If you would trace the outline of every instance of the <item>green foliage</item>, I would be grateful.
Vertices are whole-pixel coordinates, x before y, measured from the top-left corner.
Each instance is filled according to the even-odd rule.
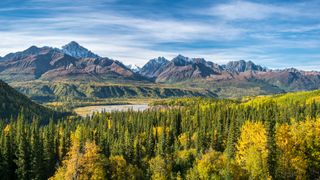
[[[185,88],[178,88],[170,86],[162,86],[154,84],[131,84],[126,83],[118,84],[119,82],[115,83],[81,82],[56,82],[36,81],[32,83],[13,83],[12,85],[21,92],[27,95],[32,99],[39,102],[48,102],[52,101],[71,102],[76,100],[89,101],[96,101],[101,99],[120,98],[159,98],[182,97],[192,97],[196,96],[205,97],[215,97],[216,95],[212,92],[199,89]]]
[[[316,179],[320,178],[320,128],[319,103],[316,93],[305,98],[301,98],[296,101],[290,99],[296,96],[284,95],[273,97],[264,97],[243,101],[222,100],[202,98],[189,98],[175,99],[155,102],[156,108],[141,112],[130,111],[126,112],[99,113],[87,118],[78,118],[62,120],[54,119],[45,125],[41,125],[36,117],[32,123],[25,120],[24,112],[7,123],[0,122],[0,169],[1,179],[44,179],[48,178],[57,179],[156,179],[249,179]],[[286,101],[282,101],[283,96],[287,96]]]

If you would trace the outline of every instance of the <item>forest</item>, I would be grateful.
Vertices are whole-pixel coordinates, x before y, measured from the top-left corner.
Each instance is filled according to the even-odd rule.
[[[31,122],[26,120],[26,114],[22,109],[17,117],[13,117],[0,122],[0,179],[120,179],[191,179],[207,180],[213,179],[320,179],[320,91],[312,91],[272,96],[250,97],[239,100],[232,100],[208,98],[181,98],[156,101],[151,104],[154,108],[141,112],[130,111],[126,112],[96,113],[92,117],[82,118],[74,116],[57,119],[49,118],[47,124],[39,123],[39,118],[35,117]]]

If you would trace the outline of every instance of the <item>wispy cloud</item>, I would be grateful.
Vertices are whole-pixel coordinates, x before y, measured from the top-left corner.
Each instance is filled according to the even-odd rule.
[[[68,13],[60,13],[54,16],[34,19],[24,18],[11,21],[4,20],[0,20],[0,23],[5,25],[6,31],[0,31],[0,36],[4,37],[2,42],[6,43],[6,48],[1,48],[0,53],[3,54],[11,52],[16,49],[35,44],[39,45],[60,46],[68,41],[75,40],[85,45],[92,50],[104,56],[108,56],[128,62],[133,61],[140,65],[144,64],[147,59],[162,55],[173,56],[172,52],[168,52],[151,49],[155,44],[170,42],[189,42],[205,40],[217,40],[230,41],[241,37],[243,30],[239,28],[235,28],[222,23],[209,24],[202,22],[188,20],[166,19],[154,19],[120,15],[111,11],[109,12],[91,12],[83,14],[84,9],[80,8]],[[20,43],[23,38],[24,44]],[[179,52],[173,53],[178,54]]]
[[[77,1],[77,5],[67,0],[52,1],[46,0],[30,0],[25,3],[0,6],[0,55],[24,49],[32,45],[60,47],[70,41],[74,40],[100,55],[120,60],[126,63],[142,65],[149,59],[159,56],[171,58],[178,54],[183,54],[194,57],[202,57],[220,63],[224,63],[230,60],[247,59],[269,67],[278,67],[279,63],[292,65],[291,61],[299,63],[303,60],[310,61],[308,67],[319,68],[317,63],[312,67],[312,62],[318,61],[319,57],[315,55],[320,47],[320,20],[314,17],[320,17],[319,12],[315,10],[320,8],[319,4],[309,1],[305,3],[262,3],[250,1],[220,1],[215,3],[182,1],[178,3],[162,1],[150,1],[143,3],[125,3],[115,0],[106,1],[100,0],[89,1],[83,0]],[[164,10],[166,6],[171,10]]]
[[[246,1],[234,1],[225,4],[215,5],[206,11],[205,12],[211,15],[218,16],[230,20],[239,20],[243,19],[248,20],[259,20],[271,17],[281,18],[283,16],[287,17],[288,16],[294,16],[301,15],[299,9],[292,7],[291,7],[269,4],[258,3]]]

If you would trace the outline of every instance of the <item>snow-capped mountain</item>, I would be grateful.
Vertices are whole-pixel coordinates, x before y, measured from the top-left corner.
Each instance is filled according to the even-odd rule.
[[[98,58],[101,57],[95,54],[89,50],[83,47],[76,42],[75,41],[71,41],[71,42],[63,46],[61,50],[64,52],[64,53],[76,58]]]
[[[99,57],[85,48],[81,47],[77,42],[72,42],[60,49],[55,48],[44,46],[46,47],[39,47],[33,46],[23,51],[8,54],[0,60],[0,79],[11,82],[14,81],[23,81],[41,79],[51,80],[62,79],[97,80],[101,80],[105,78],[128,79],[132,79],[136,80],[143,79],[141,76],[135,73],[120,62],[112,59]]]
[[[314,71],[303,71],[295,69],[269,70],[250,61],[241,60],[228,62],[227,64],[221,65],[206,60],[202,58],[191,58],[180,55],[169,61],[163,57],[152,59],[141,68],[133,64],[126,66],[119,61],[100,57],[73,41],[59,49],[47,46],[43,47],[39,47],[33,46],[23,51],[8,54],[0,59],[0,79],[9,82],[17,82],[40,79],[47,80],[67,80],[65,79],[103,81],[112,79],[133,80],[142,81],[140,80],[152,81],[162,83],[189,82],[196,80],[204,82],[214,82],[215,85],[220,83],[223,85],[230,83],[238,83],[240,88],[248,86],[274,90],[276,88],[281,91],[310,90],[320,88],[320,72]]]
[[[139,73],[141,69],[138,65],[130,64],[129,65],[125,65],[134,72],[137,73]]]

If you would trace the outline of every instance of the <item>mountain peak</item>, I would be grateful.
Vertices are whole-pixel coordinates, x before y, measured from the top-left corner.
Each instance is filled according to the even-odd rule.
[[[187,57],[181,54],[179,54],[175,57],[178,58],[185,58]]]
[[[161,65],[169,62],[168,61],[166,58],[162,57],[159,57],[157,58],[152,59],[148,62],[150,63],[154,63],[161,64]]]
[[[23,51],[23,53],[28,54],[33,54],[37,53],[42,49],[38,47],[33,45],[34,46],[32,46],[27,49]]]
[[[63,46],[61,50],[66,54],[67,54],[76,58],[99,58],[99,56],[95,54],[86,48],[82,46],[78,43],[74,41],[71,41],[71,42]]]
[[[190,58],[184,56],[180,54],[178,56],[172,59],[172,61],[175,65],[180,66],[184,66],[190,64],[191,62]]]
[[[162,57],[158,57],[150,60],[141,68],[140,73],[145,76],[150,77],[155,77],[169,62],[166,58]]]
[[[240,61],[231,61],[227,63],[226,68],[228,71],[237,72],[254,71],[266,71],[266,69],[259,65],[254,64],[252,61],[238,60]]]
[[[183,55],[179,54],[173,59],[181,59],[188,60],[189,58]]]
[[[80,44],[75,41],[72,41],[70,42],[66,45],[75,45],[80,46]]]

